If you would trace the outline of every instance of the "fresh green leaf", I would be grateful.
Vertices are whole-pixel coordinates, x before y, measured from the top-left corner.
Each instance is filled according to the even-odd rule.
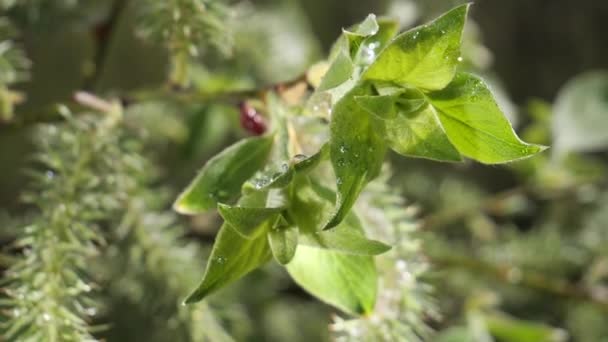
[[[355,97],[355,102],[369,113],[374,115],[381,119],[388,120],[393,119],[397,116],[396,105],[397,99],[402,95],[398,93],[391,95],[364,95]]]
[[[377,33],[379,29],[378,23],[374,14],[369,14],[364,21],[344,31],[354,35],[365,37],[373,35]]]
[[[348,47],[349,57],[354,59],[358,52],[365,39],[370,36],[374,35],[379,31],[379,26],[376,20],[376,16],[374,14],[370,14],[364,21],[348,29],[343,30],[343,34],[346,39],[348,43]]]
[[[339,229],[342,224],[331,230],[300,235],[300,244],[313,247],[337,251],[348,254],[363,255],[378,255],[386,252],[392,248],[381,242],[367,239],[364,235],[345,229]]]
[[[439,121],[432,107],[428,106],[425,109],[414,113],[399,115],[394,119],[386,121],[386,136],[390,147],[398,153],[407,156],[424,158],[442,161],[461,161],[460,154],[450,142]]]
[[[300,236],[300,244],[318,248],[332,250],[348,254],[363,255],[379,255],[391,249],[391,247],[381,242],[367,239],[365,236],[364,229],[361,222],[352,210],[340,224],[331,230],[310,232],[306,232]],[[332,191],[327,189],[321,189],[323,198],[331,202],[330,193],[325,193],[325,191]]]
[[[554,114],[552,124],[555,153],[564,153],[570,151],[594,151],[608,146],[607,122],[608,112],[608,71],[598,71],[582,74],[566,84],[559,93],[554,108]]]
[[[293,279],[303,288],[320,299],[350,314],[357,315],[370,313],[373,309],[377,291],[377,271],[372,257],[347,254],[303,245],[299,245],[294,257],[287,266],[287,270]]]
[[[211,293],[225,286],[242,277],[253,270],[261,266],[271,259],[271,254],[266,235],[263,234],[254,239],[246,239],[237,234],[234,228],[230,227],[225,223],[220,229],[218,234],[202,280],[197,289],[186,298],[185,303],[193,303],[201,300]]]
[[[218,211],[230,228],[232,228],[243,237],[248,239],[255,238],[262,231],[271,227],[275,222],[283,208],[256,208],[233,206],[231,206],[219,203],[218,206]]]
[[[515,133],[494,99],[491,92],[481,79],[468,73],[459,73],[445,89],[428,94],[429,100],[438,113],[440,121],[450,141],[461,154],[483,163],[492,164],[508,162],[528,157],[544,150],[543,146],[528,144],[520,140]]]
[[[352,75],[354,68],[353,63],[350,57],[344,52],[340,52],[332,63],[329,69],[322,79],[321,83],[318,89],[320,91],[324,91],[335,87],[343,83],[353,76]]]
[[[365,87],[361,86],[352,90],[335,105],[330,126],[331,131],[330,148],[330,157],[336,177],[337,190],[336,211],[331,221],[326,226],[326,230],[340,223],[352,206],[366,183],[379,173],[386,150],[386,144],[384,137],[382,121],[372,116],[359,106],[355,100],[356,96],[366,95],[370,92]]]
[[[298,244],[298,230],[296,226],[289,226],[285,227],[276,227],[268,232],[268,239],[271,250],[274,257],[280,264],[286,265],[294,258]]]
[[[318,166],[320,162],[326,159],[329,155],[329,146],[326,142],[321,148],[318,152],[311,156],[304,159],[301,159],[294,164],[294,168],[297,174],[305,174],[309,172]]]
[[[288,211],[289,215],[297,226],[301,232],[306,232],[311,233],[320,230],[332,215],[333,205],[336,196],[331,197],[327,190],[319,186],[308,177],[298,177],[294,183],[294,191],[291,195]]]
[[[469,5],[463,5],[452,10],[428,24],[415,28],[396,37],[380,54],[363,75],[363,79],[375,81],[389,81],[404,85],[414,86],[427,90],[438,90],[444,88],[454,77],[460,56],[460,49],[462,33]]]
[[[180,213],[189,214],[197,214],[214,208],[218,202],[228,202],[239,194],[242,184],[264,165],[270,153],[273,142],[273,136],[264,136],[245,139],[229,147],[208,161],[194,180],[178,198],[174,204],[174,209]]]

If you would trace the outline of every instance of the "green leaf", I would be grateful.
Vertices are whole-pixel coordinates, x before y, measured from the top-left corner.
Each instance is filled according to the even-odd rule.
[[[355,102],[369,113],[374,115],[381,119],[388,120],[393,119],[397,116],[396,105],[397,100],[402,94],[394,94],[392,95],[364,95],[355,97]]]
[[[331,250],[348,254],[361,255],[379,255],[391,249],[391,247],[381,242],[367,239],[365,236],[364,229],[358,217],[351,211],[340,224],[333,229],[324,231],[306,232],[300,236],[299,243],[305,245],[313,247]],[[331,197],[328,198],[329,193],[322,195],[325,199],[331,201]],[[325,189],[321,191],[327,191],[331,192],[331,190]]]
[[[414,86],[427,90],[438,90],[444,88],[454,77],[460,56],[460,49],[462,33],[469,6],[468,4],[453,9],[430,23],[413,29],[399,35],[380,54],[365,72],[362,78],[374,81],[389,81],[404,85]]]
[[[386,150],[382,121],[369,114],[355,101],[355,97],[369,94],[365,87],[361,86],[354,89],[345,96],[335,105],[330,126],[331,131],[330,146],[330,157],[336,177],[337,191],[336,210],[334,216],[325,228],[328,229],[339,224],[351,208],[365,184],[379,173]]]
[[[461,155],[450,142],[435,113],[431,106],[427,106],[425,109],[414,113],[399,115],[392,120],[386,121],[386,136],[390,147],[396,152],[405,156],[418,157],[442,161],[461,161]]]
[[[322,79],[321,83],[318,89],[320,91],[324,91],[335,87],[345,82],[352,76],[354,68],[353,63],[351,59],[344,51],[340,52],[332,63],[329,69]]]
[[[342,224],[331,230],[300,235],[300,244],[313,247],[337,251],[347,254],[364,255],[378,255],[386,252],[392,248],[381,242],[368,239],[362,234],[351,231],[348,229],[339,229]]]
[[[370,313],[374,307],[377,290],[377,271],[372,257],[346,254],[304,245],[299,245],[294,257],[286,267],[289,273],[296,283],[309,292],[320,299],[350,314],[357,315]]]
[[[348,47],[349,57],[354,59],[358,52],[366,37],[374,35],[378,32],[379,26],[376,20],[376,16],[373,14],[369,14],[364,21],[348,29],[343,30],[343,34],[346,39],[348,43]]]
[[[270,227],[275,223],[278,216],[283,210],[283,208],[256,208],[233,206],[231,206],[219,203],[218,206],[218,211],[230,228],[232,228],[243,237],[249,239],[255,238],[262,231]]]
[[[239,194],[242,184],[264,165],[270,153],[273,142],[273,136],[265,136],[245,139],[229,147],[208,161],[193,181],[178,198],[173,206],[176,211],[185,214],[197,214],[214,208],[218,202],[228,202]]]
[[[308,177],[297,177],[294,183],[294,190],[290,198],[290,205],[288,209],[288,213],[301,232],[306,232],[311,233],[321,229],[331,216],[334,205],[335,196],[330,190],[323,188],[314,182]]]
[[[468,73],[459,73],[445,89],[428,94],[429,100],[437,112],[442,125],[450,141],[461,154],[483,163],[492,164],[508,162],[528,157],[544,150],[543,146],[528,144],[520,140],[515,133],[494,99],[491,92],[481,79]]]
[[[321,148],[318,152],[311,156],[300,160],[295,163],[294,166],[296,173],[301,174],[305,174],[309,172],[315,168],[319,165],[321,161],[325,160],[329,155],[329,146],[326,142]]]
[[[237,234],[234,228],[230,227],[225,223],[220,229],[218,234],[202,280],[198,288],[187,297],[184,303],[191,303],[198,302],[211,293],[229,284],[269,261],[271,257],[271,253],[265,233],[254,239],[246,239]]]
[[[289,226],[285,227],[276,227],[268,232],[268,239],[271,250],[274,257],[280,264],[286,265],[294,258],[298,244],[298,230],[296,226]]]
[[[554,114],[552,122],[553,138],[555,146],[555,153],[562,153],[570,151],[594,151],[608,146],[608,92],[608,71],[596,71],[583,74],[568,82],[559,93],[554,108]]]

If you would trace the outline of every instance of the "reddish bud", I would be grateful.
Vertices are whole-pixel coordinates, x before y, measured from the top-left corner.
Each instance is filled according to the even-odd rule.
[[[262,135],[266,130],[266,124],[263,117],[251,106],[246,102],[242,102],[240,105],[240,120],[242,127],[252,134],[257,135]]]

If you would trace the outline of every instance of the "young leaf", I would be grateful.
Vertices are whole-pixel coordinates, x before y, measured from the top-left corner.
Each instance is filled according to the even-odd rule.
[[[187,297],[184,303],[191,303],[198,302],[211,293],[229,284],[269,261],[271,257],[271,253],[266,236],[267,235],[263,234],[254,239],[246,239],[237,234],[234,228],[230,227],[225,223],[221,228],[218,234],[202,280],[198,288]]]
[[[342,51],[337,56],[331,65],[329,69],[322,79],[320,86],[318,88],[319,91],[324,91],[335,87],[343,83],[351,77],[354,69],[353,63],[350,57],[346,53]]]
[[[450,142],[439,121],[432,107],[427,106],[424,110],[407,115],[398,115],[395,119],[386,121],[386,136],[390,147],[396,152],[405,156],[418,157],[442,161],[462,161],[459,153]]]
[[[256,208],[232,206],[219,203],[218,206],[219,213],[228,225],[231,229],[232,228],[244,238],[251,239],[255,237],[266,228],[270,228],[275,222],[283,208]]]
[[[326,159],[329,155],[329,146],[326,142],[321,148],[318,152],[311,156],[305,159],[303,159],[295,163],[294,166],[295,172],[299,174],[305,174],[309,172],[318,166],[320,162]]]
[[[370,313],[374,307],[377,290],[377,271],[372,257],[346,254],[299,244],[294,257],[286,267],[289,273],[296,283],[306,290],[320,299],[350,314],[357,315]]]
[[[378,32],[379,28],[378,23],[374,14],[370,14],[364,21],[348,29],[343,30],[343,33],[347,40],[348,44],[349,56],[354,59],[366,37],[374,35]]]
[[[306,232],[311,233],[320,230],[330,217],[333,209],[333,204],[335,197],[331,198],[327,192],[332,190],[323,189],[315,183],[308,177],[297,177],[294,183],[294,187],[295,191],[291,194],[290,203],[288,210],[289,215],[298,227],[301,232]]]
[[[363,75],[363,79],[375,81],[389,81],[404,85],[414,86],[427,90],[438,90],[444,88],[453,78],[459,61],[462,32],[469,6],[468,4],[453,9],[430,23],[410,30],[396,37],[380,54]]]
[[[300,235],[300,245],[304,245],[319,248],[337,251],[347,254],[364,255],[378,255],[386,252],[392,248],[381,242],[367,239],[363,234],[357,233],[347,229],[341,229],[340,227],[344,222],[334,229],[328,231],[324,231]]]
[[[356,103],[355,96],[366,95],[365,87],[357,87],[350,92],[335,105],[330,126],[331,133],[330,146],[330,156],[334,171],[336,175],[337,189],[336,211],[331,221],[326,225],[326,229],[332,228],[341,222],[354,203],[362,189],[369,180],[374,178],[380,170],[386,150],[386,145],[383,135],[383,126],[382,122],[369,114]]]
[[[298,230],[296,226],[289,226],[285,227],[277,227],[268,231],[268,239],[271,250],[275,260],[281,264],[286,265],[294,258],[298,244]]]
[[[299,243],[308,246],[336,251],[348,254],[363,255],[379,255],[391,249],[391,247],[381,242],[367,239],[365,236],[364,229],[358,217],[351,211],[340,224],[333,229],[325,231],[305,232],[300,235]],[[332,200],[329,189],[320,188],[323,198],[328,201]]]
[[[240,191],[241,185],[263,166],[271,151],[273,140],[273,136],[264,136],[245,139],[229,147],[208,161],[193,181],[179,197],[174,204],[174,210],[184,214],[197,214],[214,208],[218,202],[226,202],[234,198]]]
[[[381,119],[386,120],[394,119],[397,115],[396,108],[395,103],[396,105],[397,99],[402,95],[398,93],[391,95],[364,95],[355,97],[355,102],[369,113],[374,115]]]
[[[545,149],[543,146],[528,144],[519,139],[497,104],[488,88],[480,78],[467,73],[458,73],[451,84],[442,90],[428,94],[429,100],[437,112],[442,125],[450,141],[461,154],[481,162],[489,164],[503,163],[531,156]]]

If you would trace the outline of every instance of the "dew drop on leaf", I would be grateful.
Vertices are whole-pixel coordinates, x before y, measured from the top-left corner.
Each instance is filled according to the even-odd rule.
[[[296,154],[293,158],[294,163],[298,163],[303,161],[307,159],[309,157],[303,154]]]

